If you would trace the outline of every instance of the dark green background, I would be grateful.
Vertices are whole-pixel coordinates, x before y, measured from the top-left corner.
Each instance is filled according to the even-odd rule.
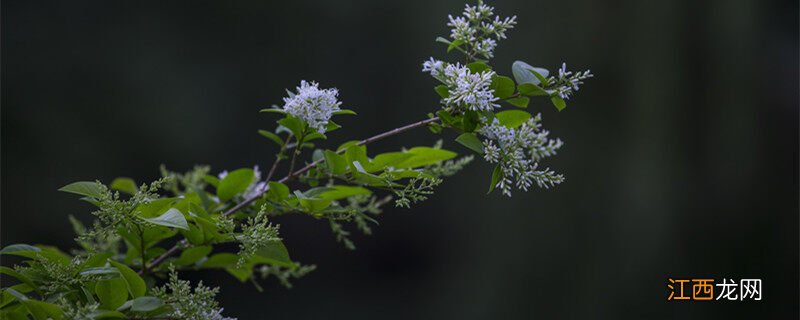
[[[480,160],[447,182],[431,200],[410,210],[388,209],[373,237],[355,236],[359,250],[350,253],[334,241],[325,222],[297,216],[279,219],[293,258],[321,267],[288,291],[269,281],[263,294],[218,272],[189,276],[223,288],[220,298],[227,314],[243,319],[304,318],[620,319],[798,318],[798,1],[492,1],[501,15],[518,14],[519,24],[500,45],[492,65],[505,75],[516,58],[554,70],[565,60],[572,69],[592,68],[595,75],[560,114],[546,102],[537,99],[529,110],[543,113],[545,126],[567,142],[563,151],[546,165],[566,174],[568,181],[557,189],[516,194],[512,199],[485,194],[491,168]],[[274,147],[255,130],[272,126],[274,116],[256,112],[280,100],[285,90],[305,79],[340,88],[342,100],[360,116],[339,121],[345,127],[331,136],[333,145],[418,120],[438,107],[432,79],[420,71],[420,63],[430,56],[444,58],[444,47],[432,39],[447,34],[446,15],[462,11],[461,1],[93,1],[6,1],[2,5],[2,243],[53,243],[64,249],[72,247],[68,213],[89,220],[89,206],[55,189],[72,181],[130,176],[142,181],[157,178],[160,163],[181,171],[201,162],[219,170],[270,163]],[[762,278],[763,302],[667,302],[667,277]],[[403,146],[432,143],[439,138],[422,129],[375,145],[372,150],[395,150]],[[447,146],[468,152],[453,143],[448,133]]]

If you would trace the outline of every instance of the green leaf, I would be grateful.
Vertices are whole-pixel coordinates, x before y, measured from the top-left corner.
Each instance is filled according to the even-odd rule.
[[[21,301],[25,301],[30,299],[25,295],[12,288],[4,288],[3,290],[13,296],[17,299]]]
[[[95,320],[108,319],[126,319],[125,315],[122,313],[118,311],[112,310],[96,310],[91,313],[90,314],[91,319]]]
[[[221,202],[225,202],[231,199],[235,196],[245,191],[253,181],[254,177],[254,172],[252,169],[242,168],[229,173],[221,180],[217,189],[217,196]]]
[[[219,184],[220,180],[216,177],[211,175],[205,175],[203,178],[203,180],[215,188],[217,188]]]
[[[142,218],[151,223],[158,225],[182,229],[189,230],[188,224],[183,214],[179,210],[174,208],[170,208],[169,210],[160,216],[153,218]]]
[[[176,198],[160,198],[141,205],[136,208],[135,213],[139,216],[145,218],[151,218],[156,217],[162,214],[172,207],[176,200]]]
[[[460,127],[459,123],[457,125],[458,119],[452,115],[448,112],[443,110],[437,112],[437,114],[442,122],[444,124],[453,127]]]
[[[86,259],[81,265],[81,269],[106,266],[105,265],[108,259],[112,257],[115,254],[111,252],[104,253],[96,253],[89,256]]]
[[[530,99],[527,97],[522,96],[524,97],[519,97],[506,100],[508,103],[514,106],[522,108],[526,108],[528,106]]]
[[[335,152],[329,150],[325,150],[324,153],[325,162],[327,165],[327,167],[333,174],[338,175],[343,174],[347,171],[348,163],[346,157],[340,155]]]
[[[549,86],[548,79],[547,81],[546,77],[549,73],[549,71],[545,69],[541,68],[533,68],[527,70],[533,73],[535,77],[539,80],[541,85],[544,86]]]
[[[115,277],[121,275],[119,269],[112,267],[90,267],[92,268],[87,268],[78,273],[83,276],[92,276],[107,275],[111,275]]]
[[[1,250],[0,249],[0,253],[9,254],[13,254],[17,252],[37,252],[41,251],[41,249],[37,247],[31,245],[25,244],[13,244],[5,247]]]
[[[180,256],[175,262],[176,265],[181,266],[188,266],[194,264],[201,259],[209,254],[212,250],[212,246],[197,246],[186,249],[182,252]]]
[[[44,259],[48,261],[55,262],[62,264],[66,264],[70,263],[70,258],[62,253],[57,251],[45,248],[42,248],[25,244],[13,244],[3,248],[0,252],[3,255],[12,255],[24,257],[37,260]]]
[[[0,309],[0,317],[5,317],[9,320],[29,320],[28,316],[28,312],[24,305],[15,305],[4,309]]]
[[[140,297],[133,300],[131,307],[131,311],[138,312],[148,312],[153,311],[163,306],[164,304],[162,300],[156,297],[148,296]]]
[[[253,259],[253,262],[258,263],[267,263],[287,267],[294,267],[295,265],[290,258],[288,251],[282,241],[278,240],[267,242],[267,245],[257,250],[256,255]]]
[[[327,137],[325,134],[317,132],[313,132],[305,136],[304,141],[306,142],[311,141],[317,139],[327,139]]]
[[[377,187],[382,187],[388,185],[385,179],[367,172],[364,168],[357,160],[352,163],[353,175],[356,181],[372,186]]]
[[[132,297],[136,298],[144,295],[147,288],[144,280],[133,270],[126,265],[113,260],[108,260],[109,263],[114,267],[118,269],[120,274],[127,284],[127,285]]]
[[[252,263],[249,262],[241,268],[235,268],[239,260],[239,256],[231,253],[219,253],[212,256],[200,265],[201,268],[224,269],[239,280],[243,282],[247,280],[252,273]]]
[[[480,121],[480,118],[478,112],[470,110],[466,110],[462,118],[462,122],[461,129],[465,132],[473,132],[477,127]]]
[[[412,168],[424,166],[437,163],[446,160],[454,158],[457,154],[451,151],[426,147],[416,147],[406,151],[409,153],[413,155],[413,156],[395,165],[396,168]]]
[[[455,141],[472,150],[480,154],[484,154],[483,144],[477,136],[473,133],[463,133],[456,138]]]
[[[277,135],[269,131],[265,130],[258,130],[258,133],[263,136],[271,140],[277,144],[279,145],[277,146],[283,147],[284,143],[284,141]]]
[[[347,148],[345,152],[345,157],[348,163],[351,164],[354,162],[365,163],[369,163],[369,159],[367,158],[366,147],[364,146],[355,146],[355,145]],[[357,170],[352,170],[355,171]]]
[[[234,265],[238,262],[239,258],[236,254],[230,253],[219,253],[211,256],[200,265],[201,268],[225,268]]]
[[[316,196],[316,198],[326,200],[337,200],[346,198],[357,195],[371,194],[372,192],[366,188],[351,186],[336,185],[331,187],[325,187],[326,191],[323,192]]]
[[[393,167],[414,156],[413,154],[405,152],[390,152],[388,153],[383,153],[376,156],[370,163],[365,166],[365,171],[370,172],[375,172],[379,171],[384,170],[388,167]]]
[[[490,185],[487,194],[491,193],[495,188],[496,184],[498,183],[502,176],[502,170],[500,165],[498,164],[494,169],[492,175]]]
[[[286,114],[286,111],[282,110],[284,109],[274,108],[263,108],[265,109],[261,109],[260,112],[267,113],[271,113]]]
[[[302,137],[304,130],[305,125],[301,119],[291,116],[287,115],[286,117],[281,119],[277,121],[280,125],[287,129],[296,137]]]
[[[75,182],[59,189],[58,190],[63,192],[67,192],[90,197],[95,198],[101,198],[101,188],[97,182],[87,181],[81,181],[79,182]]]
[[[336,111],[332,114],[335,115],[357,115],[357,113],[352,110],[346,109],[343,109]]]
[[[315,162],[320,161],[324,159],[324,153],[322,149],[315,149],[312,155],[312,161]]]
[[[447,50],[448,54],[452,49],[461,47],[459,46],[465,42],[461,40],[456,40],[454,41],[449,43]]]
[[[511,78],[504,76],[494,75],[492,81],[489,88],[494,90],[494,94],[497,98],[501,99],[505,99],[513,95],[515,90],[515,86],[514,82]]]
[[[268,183],[269,189],[267,193],[267,196],[270,200],[278,202],[285,200],[289,196],[290,192],[289,188],[285,184],[278,182],[271,181]]]
[[[28,277],[22,274],[11,268],[3,266],[0,266],[0,274],[4,274],[15,278],[19,281],[32,287],[37,287]]]
[[[438,37],[434,40],[437,42],[447,44],[449,45],[451,42],[447,39],[442,37]]]
[[[127,301],[128,295],[128,291],[127,284],[123,278],[113,278],[112,279],[102,280],[98,281],[95,287],[95,292],[99,299],[101,304],[101,308],[109,310],[113,310],[120,306]]]
[[[296,189],[294,192],[301,206],[308,212],[315,213],[320,212],[326,208],[331,204],[332,200],[327,199],[311,198],[305,195]]]
[[[57,305],[32,299],[28,299],[23,301],[24,305],[33,316],[37,320],[48,320],[50,319],[59,320],[64,318],[63,312]]]
[[[181,232],[192,245],[201,245],[219,238],[218,229],[215,224],[206,218],[198,217],[194,217],[192,224],[189,224],[189,230],[181,230]]]
[[[539,73],[542,77],[546,78],[549,73],[547,69],[533,67],[526,63],[522,61],[515,61],[512,65],[512,73],[517,83],[521,84],[524,83],[529,83],[533,84],[538,85],[542,82],[540,78],[535,75],[532,71]]]
[[[556,95],[552,96],[551,97],[551,101],[558,111],[561,111],[566,108],[566,104],[565,100],[560,97]]]
[[[121,191],[126,193],[132,195],[138,192],[138,188],[134,180],[130,178],[122,177],[118,177],[111,182],[110,188],[112,189]]]
[[[491,70],[490,66],[485,63],[481,61],[478,61],[467,64],[466,66],[470,71],[472,73],[479,73],[486,70]]]
[[[342,150],[344,150],[350,147],[356,145],[361,142],[358,140],[351,140],[342,144],[338,147],[336,151],[338,152],[342,152]]]
[[[248,263],[238,268],[234,267],[224,268],[227,272],[243,283],[250,278],[253,272],[252,267],[252,263]]]
[[[439,85],[435,87],[434,88],[435,92],[442,98],[446,98],[449,97],[449,90],[447,86],[445,85]]]
[[[523,83],[518,86],[518,90],[522,95],[531,96],[547,96],[550,94],[537,85],[530,83]]]
[[[329,120],[326,126],[326,128],[325,133],[330,132],[338,129],[342,127],[341,126],[331,120]]]
[[[497,113],[495,116],[498,120],[500,124],[509,128],[516,128],[520,126],[524,123],[531,118],[531,114],[527,112],[520,110],[508,110]]]

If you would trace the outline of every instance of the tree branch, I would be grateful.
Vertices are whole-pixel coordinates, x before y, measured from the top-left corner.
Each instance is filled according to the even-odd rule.
[[[435,117],[423,120],[404,126],[393,129],[359,141],[356,145],[365,145],[413,129],[429,125],[431,123],[438,121],[439,117]],[[189,243],[184,239],[179,242],[168,250],[163,254],[155,259],[150,264],[149,269],[152,270],[166,260],[170,256],[175,254]],[[256,200],[260,198],[269,190],[269,185],[264,190],[256,195],[241,202],[223,213],[222,216],[225,217],[234,213],[249,205]],[[310,163],[304,167],[288,174],[277,182],[284,183],[293,178],[304,173],[317,166],[324,161],[324,158]],[[345,150],[341,150],[336,153],[343,153]],[[266,181],[270,179],[272,174],[270,174]],[[272,166],[274,168],[279,160]],[[144,274],[141,270],[138,274]],[[297,148],[301,147],[298,144]]]
[[[360,141],[356,145],[364,145],[404,132],[416,128],[425,126],[440,119],[438,117],[434,117],[390,130]],[[324,161],[324,157],[309,164],[302,168],[290,173],[285,177],[277,182],[284,183],[294,177],[302,174],[315,167]],[[259,198],[270,189],[267,187],[264,191],[240,203],[223,213],[223,216],[228,216],[245,207]],[[345,151],[343,150],[336,152],[341,154]]]
[[[281,147],[280,151],[276,157],[276,159],[270,169],[266,178],[265,177],[265,181],[270,181],[275,173],[278,166],[282,159],[284,153],[286,149],[286,145],[290,142],[293,136],[289,134]]]

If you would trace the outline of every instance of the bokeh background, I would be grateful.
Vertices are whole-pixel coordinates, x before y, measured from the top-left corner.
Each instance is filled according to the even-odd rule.
[[[294,259],[320,267],[289,291],[269,281],[263,294],[219,271],[188,275],[224,287],[220,297],[227,314],[241,318],[459,319],[700,319],[725,318],[798,319],[798,1],[526,1],[492,0],[500,15],[518,14],[519,24],[499,46],[493,64],[500,73],[510,74],[510,63],[518,59],[554,70],[565,60],[571,69],[591,68],[595,75],[560,114],[545,101],[535,100],[530,109],[543,114],[545,126],[567,142],[563,152],[545,164],[567,175],[567,182],[556,189],[517,193],[511,199],[485,192],[492,167],[479,161],[445,183],[432,199],[409,210],[388,208],[373,236],[354,236],[358,250],[351,253],[335,242],[325,222],[298,216],[281,218],[282,233]],[[342,100],[360,116],[337,120],[345,127],[332,136],[329,146],[418,120],[437,108],[434,81],[420,71],[420,63],[430,56],[445,58],[444,47],[432,39],[447,34],[446,15],[462,11],[462,1],[78,1],[2,1],[2,243],[51,243],[67,250],[73,245],[68,213],[89,220],[89,206],[55,189],[74,181],[130,176],[144,182],[157,177],[160,163],[178,171],[208,163],[216,170],[270,164],[275,148],[255,130],[273,126],[274,117],[256,111],[272,104],[304,78],[340,88]],[[763,278],[764,299],[759,302],[667,302],[667,278]],[[429,145],[439,138],[422,129],[372,146],[375,151],[395,150],[404,145]],[[460,150],[446,134],[447,145]]]

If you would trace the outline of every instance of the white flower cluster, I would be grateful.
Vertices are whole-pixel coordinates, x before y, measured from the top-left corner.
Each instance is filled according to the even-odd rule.
[[[220,309],[213,310],[206,312],[202,315],[202,319],[215,320],[237,320],[237,318],[225,317],[222,314],[224,308],[220,308]]]
[[[185,314],[182,310],[178,309],[173,312],[171,316],[177,319],[184,319],[207,320],[237,320],[237,318],[226,317],[222,315],[224,308],[218,308],[220,309],[215,309],[203,311],[198,311],[200,312],[197,316],[192,316]],[[201,309],[206,308],[206,305],[200,302],[197,307],[197,308]]]
[[[541,118],[540,114],[527,121],[517,128],[509,128],[501,125],[497,119],[480,129],[479,133],[487,138],[484,142],[484,158],[487,162],[500,164],[501,177],[496,186],[507,196],[511,196],[511,190],[514,185],[519,189],[527,191],[534,181],[539,187],[547,188],[561,183],[564,179],[563,175],[557,174],[549,169],[538,170],[538,161],[546,157],[554,155],[564,143],[559,139],[552,140],[548,138],[549,132],[541,129]]]
[[[172,319],[215,320],[235,320],[237,319],[222,316],[223,309],[218,307],[218,302],[214,299],[220,289],[208,287],[203,285],[201,280],[193,291],[189,281],[179,279],[173,267],[170,268],[169,281],[163,286],[153,288],[153,295],[159,298],[172,307],[172,309],[167,318]]]
[[[481,72],[471,72],[468,68],[457,63],[451,64],[430,58],[430,60],[424,62],[422,71],[427,72],[447,86],[449,95],[441,101],[448,106],[454,106],[462,108],[466,110],[481,111],[490,111],[501,106],[495,102],[499,99],[494,96],[494,89],[489,89],[495,72],[490,70],[485,70]]]
[[[453,41],[459,41],[467,45],[468,50],[468,54],[479,54],[488,59],[493,57],[493,52],[497,44],[495,40],[506,39],[505,31],[513,28],[516,23],[516,16],[503,18],[502,20],[499,16],[494,16],[494,8],[479,1],[477,6],[466,5],[462,16],[455,17],[448,15],[449,22],[447,26],[451,27],[451,32],[450,36]],[[497,39],[491,39],[490,36],[494,36]]]
[[[579,90],[579,86],[583,84],[583,80],[593,77],[590,70],[575,73],[566,70],[566,64],[563,62],[561,68],[559,68],[557,76],[551,76],[548,80],[551,88],[563,99],[568,99],[570,95]]]
[[[283,98],[284,102],[283,110],[289,114],[306,122],[312,128],[321,133],[325,132],[327,124],[334,112],[339,111],[341,103],[338,100],[338,90],[334,88],[328,89],[319,89],[318,83],[302,80],[296,94],[289,92],[290,96]]]

